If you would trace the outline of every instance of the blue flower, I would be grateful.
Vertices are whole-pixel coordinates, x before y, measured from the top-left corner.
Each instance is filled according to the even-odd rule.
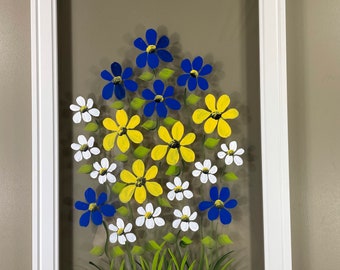
[[[89,225],[90,218],[95,225],[101,225],[103,220],[102,215],[109,217],[111,217],[115,214],[116,210],[113,205],[105,204],[107,198],[107,194],[103,192],[99,196],[97,201],[96,198],[96,193],[92,188],[88,188],[84,194],[87,202],[76,201],[75,206],[76,210],[81,210],[86,211],[80,218],[79,222],[80,226],[84,226],[85,227]]]
[[[157,32],[153,29],[148,29],[145,36],[147,43],[141,38],[137,38],[134,42],[134,46],[142,51],[143,51],[136,59],[136,63],[139,68],[142,68],[146,66],[146,63],[148,63],[148,66],[153,69],[157,68],[159,64],[159,58],[165,62],[172,62],[173,60],[171,53],[164,49],[169,46],[169,41],[168,37],[164,35],[164,36],[160,37],[157,42]]]
[[[105,70],[104,69],[101,73],[101,77],[105,80],[109,81],[109,83],[105,85],[102,91],[102,95],[104,99],[109,100],[112,96],[114,92],[116,97],[116,98],[120,100],[124,98],[125,96],[125,88],[133,92],[137,90],[138,86],[136,82],[132,80],[128,80],[132,75],[133,73],[132,68],[128,67],[122,73],[122,68],[120,64],[116,62],[111,63],[111,67],[112,75],[109,71]]]
[[[147,104],[146,104],[144,108],[144,112],[145,116],[149,117],[154,113],[155,108],[159,117],[164,118],[167,116],[167,110],[166,106],[173,110],[179,110],[181,107],[180,103],[174,99],[170,97],[174,95],[174,87],[168,85],[164,91],[164,87],[165,89],[164,83],[160,80],[156,80],[153,85],[155,92],[154,94],[150,89],[146,89],[142,92],[142,96],[147,100],[152,100]]]
[[[186,73],[179,76],[177,80],[177,84],[180,86],[184,86],[188,83],[188,89],[191,91],[195,90],[198,84],[199,88],[203,90],[207,90],[209,86],[208,82],[205,78],[201,77],[207,75],[212,72],[212,66],[208,64],[207,64],[203,66],[203,58],[199,56],[198,56],[191,63],[189,59],[184,59],[181,64],[182,69]]]
[[[237,201],[234,199],[228,200],[230,195],[230,193],[229,188],[225,187],[222,188],[218,197],[218,188],[215,186],[210,188],[210,195],[211,201],[202,201],[199,205],[199,209],[202,211],[207,210],[209,207],[208,216],[209,220],[216,220],[220,215],[220,221],[224,224],[230,224],[232,220],[232,217],[230,213],[227,209],[231,209],[237,206]]]

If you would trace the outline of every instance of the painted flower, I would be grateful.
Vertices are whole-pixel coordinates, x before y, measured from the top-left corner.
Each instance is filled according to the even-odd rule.
[[[225,163],[226,165],[230,165],[234,162],[237,166],[241,166],[243,164],[243,160],[240,156],[245,152],[243,148],[241,148],[237,149],[237,143],[236,141],[232,141],[231,143],[230,141],[229,148],[224,142],[221,146],[222,151],[219,151],[217,154],[218,158],[223,159],[225,159]]]
[[[74,112],[76,112],[73,116],[73,122],[76,123],[80,123],[82,118],[84,122],[89,122],[92,120],[92,116],[97,117],[100,115],[100,111],[96,108],[93,108],[93,103],[94,103],[92,98],[90,98],[86,101],[84,97],[80,96],[76,97],[76,101],[78,105],[72,104],[70,106],[70,110]]]
[[[157,32],[153,29],[148,29],[145,36],[146,38],[146,42],[139,36],[134,42],[134,46],[143,52],[136,57],[136,65],[140,68],[146,67],[146,62],[150,68],[154,69],[158,67],[159,63],[159,58],[165,62],[172,62],[173,58],[170,52],[164,49],[167,48],[169,44],[169,40],[167,36],[161,36],[157,42]]]
[[[149,229],[154,229],[155,225],[160,226],[164,226],[165,222],[163,218],[159,217],[159,216],[161,212],[161,207],[158,207],[154,210],[152,203],[147,203],[144,210],[143,206],[138,207],[137,212],[142,216],[137,217],[136,221],[136,225],[140,227],[144,225]]]
[[[201,56],[197,56],[191,63],[189,59],[184,59],[181,64],[182,69],[186,73],[179,76],[177,80],[177,84],[180,86],[184,86],[187,84],[188,89],[191,91],[195,90],[197,86],[197,84],[199,88],[203,90],[207,90],[209,86],[208,82],[203,76],[210,74],[212,71],[212,66],[208,64],[207,64],[203,66],[203,59]]]
[[[184,125],[178,120],[173,126],[171,130],[171,137],[168,131],[164,126],[160,126],[158,130],[158,135],[167,145],[158,145],[153,148],[151,152],[151,156],[153,160],[161,160],[166,154],[166,160],[167,164],[171,165],[175,165],[179,160],[180,154],[184,161],[189,162],[193,162],[195,159],[195,155],[194,151],[187,147],[189,145],[193,143],[196,137],[195,133],[189,133],[184,136]]]
[[[115,214],[116,210],[113,205],[105,204],[107,200],[107,194],[103,192],[99,195],[96,201],[96,193],[92,188],[88,188],[84,193],[86,202],[78,201],[75,204],[75,209],[85,211],[80,218],[79,222],[80,226],[84,226],[85,227],[89,225],[90,218],[95,225],[101,225],[103,220],[103,215],[107,217],[111,217]]]
[[[117,99],[122,100],[125,96],[125,88],[133,92],[137,90],[138,84],[134,81],[129,79],[133,73],[132,68],[128,67],[123,71],[121,65],[114,61],[111,65],[111,70],[112,74],[106,70],[101,71],[101,77],[108,82],[103,88],[102,93],[103,98],[107,100],[111,98],[114,92]]]
[[[99,148],[95,147],[94,146],[94,137],[91,136],[87,141],[86,137],[83,135],[79,135],[77,139],[78,139],[78,143],[73,143],[71,144],[71,148],[76,151],[77,151],[74,155],[74,159],[78,162],[82,160],[83,158],[86,159],[86,160],[90,158],[92,154],[94,155],[98,155],[100,152]]]
[[[196,162],[195,165],[196,169],[192,171],[192,175],[195,177],[200,177],[200,181],[203,183],[207,183],[208,180],[213,184],[217,182],[217,179],[215,175],[214,175],[217,171],[218,170],[216,165],[214,165],[212,166],[211,160],[207,159],[206,158],[203,162],[203,164],[200,162]]]
[[[155,93],[149,89],[145,89],[142,93],[142,95],[146,100],[150,100],[152,102],[147,103],[144,108],[144,112],[145,116],[149,117],[154,113],[155,108],[159,117],[164,118],[167,116],[167,107],[173,110],[179,110],[181,107],[180,103],[174,99],[170,97],[174,95],[174,87],[168,85],[164,91],[164,87],[165,89],[164,83],[160,80],[156,80],[153,84],[153,86]]]
[[[116,177],[111,173],[116,169],[117,165],[115,163],[109,164],[109,160],[107,158],[103,158],[100,163],[98,162],[93,163],[93,167],[95,170],[90,173],[90,176],[95,179],[96,178],[98,177],[98,180],[100,184],[102,184],[106,182],[107,179],[110,183],[115,183],[116,181]]]
[[[121,191],[119,195],[120,202],[126,203],[130,201],[133,195],[136,201],[141,204],[146,200],[147,192],[156,197],[160,196],[163,192],[162,186],[158,182],[152,181],[156,176],[158,172],[158,167],[155,165],[151,166],[145,173],[145,166],[142,160],[138,159],[132,164],[132,173],[125,169],[120,173],[120,177],[123,182],[127,184]]]
[[[223,95],[218,99],[217,104],[215,98],[212,94],[208,94],[205,98],[205,103],[208,109],[209,110],[201,109],[196,109],[192,116],[194,123],[199,124],[203,123],[205,121],[204,128],[205,134],[211,134],[217,128],[217,132],[220,137],[225,138],[229,137],[231,134],[231,129],[227,121],[229,119],[235,119],[239,114],[238,110],[234,108],[228,109],[230,103],[230,99],[228,95]]]
[[[130,140],[135,143],[140,144],[143,140],[143,134],[139,131],[134,129],[139,125],[140,121],[140,117],[137,115],[133,115],[129,121],[126,111],[122,109],[123,110],[117,110],[116,115],[116,121],[110,118],[105,118],[103,121],[103,126],[108,130],[113,132],[106,135],[103,140],[103,146],[106,151],[111,150],[114,146],[117,139],[117,145],[121,152],[125,153],[129,149],[130,145]]]
[[[175,177],[174,179],[174,183],[170,182],[167,182],[166,185],[170,190],[170,191],[167,196],[169,200],[173,201],[176,197],[176,200],[180,201],[183,200],[184,197],[188,199],[190,199],[193,197],[193,193],[189,190],[187,190],[189,186],[189,182],[187,181],[186,180],[183,184],[179,177]]]
[[[237,206],[237,200],[233,199],[228,200],[230,196],[230,192],[229,188],[225,187],[224,186],[221,190],[219,195],[218,193],[218,188],[215,186],[210,188],[210,195],[211,201],[202,201],[199,205],[199,209],[202,211],[209,209],[208,213],[208,217],[210,221],[216,220],[220,215],[220,221],[224,224],[230,224],[232,220],[232,218],[231,213],[227,210],[233,208]]]
[[[121,245],[125,245],[126,241],[131,242],[131,243],[136,241],[136,236],[135,234],[131,232],[132,228],[132,224],[130,223],[129,223],[125,226],[124,222],[121,218],[117,218],[117,220],[116,225],[112,224],[109,224],[108,229],[114,232],[111,234],[109,239],[111,243],[116,243],[118,239],[118,241]]]
[[[177,228],[181,227],[179,228],[184,232],[188,231],[189,229],[192,231],[196,232],[199,228],[199,227],[198,223],[193,220],[195,220],[197,216],[197,212],[195,212],[191,214],[191,211],[189,206],[184,206],[182,210],[182,211],[175,209],[173,213],[178,219],[175,219],[172,224],[173,228],[177,229]]]

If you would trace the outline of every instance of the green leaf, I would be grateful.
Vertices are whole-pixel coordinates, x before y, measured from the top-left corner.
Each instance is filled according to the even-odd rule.
[[[153,240],[150,240],[146,245],[146,249],[149,251],[156,251],[161,250],[161,246],[159,245],[158,244],[158,243]]]
[[[133,153],[136,158],[143,159],[150,151],[150,149],[143,146],[138,146],[134,151]]]
[[[229,236],[225,234],[222,234],[218,236],[218,242],[222,245],[228,245],[233,243]]]
[[[172,208],[172,206],[168,200],[166,198],[158,197],[158,204],[163,207]]]
[[[154,130],[157,126],[157,125],[156,121],[150,120],[148,120],[142,124],[142,127],[147,130]]]
[[[130,104],[131,108],[135,110],[138,110],[144,105],[145,101],[146,100],[136,97],[130,102]]]
[[[117,182],[112,186],[112,192],[116,194],[119,194],[120,192],[126,185],[125,183]]]
[[[204,143],[204,146],[209,149],[213,149],[218,145],[219,141],[219,139],[209,138],[207,138]]]
[[[99,127],[98,124],[94,123],[89,123],[85,126],[84,130],[85,129],[86,131],[95,132],[97,131]]]
[[[125,268],[125,260],[122,260],[119,270],[124,270]]]
[[[104,254],[104,248],[100,246],[95,246],[91,249],[90,254],[91,254],[95,256],[100,256]]]
[[[232,172],[228,172],[230,173],[226,173],[224,176],[224,179],[227,181],[234,181],[238,180],[238,177]]]
[[[93,168],[92,165],[88,164],[86,164],[82,165],[78,170],[78,173],[90,174],[88,173],[92,172]]]
[[[128,156],[124,154],[120,154],[114,157],[114,158],[116,161],[125,162],[128,160]]]
[[[185,236],[183,236],[180,241],[180,245],[181,247],[185,247],[189,245],[193,242],[189,237]]]
[[[204,237],[201,241],[202,243],[202,244],[208,248],[212,248],[215,247],[216,242],[215,241],[214,239],[209,236]]]
[[[158,77],[165,81],[166,80],[167,80],[174,74],[174,70],[168,68],[164,68],[159,72],[158,76],[160,76]]]
[[[167,176],[178,176],[180,173],[180,167],[178,166],[172,165],[171,166],[170,165],[165,173]]]
[[[112,103],[110,107],[114,109],[120,110],[120,109],[124,108],[124,104],[125,105],[123,101],[116,101]]]
[[[165,125],[170,126],[171,126],[179,120],[177,120],[171,117],[166,117],[163,121]]]
[[[118,208],[117,211],[119,214],[125,217],[126,216],[129,214],[129,210],[126,208],[128,207],[122,206]]]
[[[186,99],[186,103],[190,105],[194,105],[202,98],[194,94],[190,94]]]
[[[118,246],[116,246],[112,248],[112,252],[111,252],[113,257],[119,257],[124,255],[126,253]]]
[[[175,243],[176,241],[176,236],[172,233],[170,232],[166,234],[162,239],[169,243]]]
[[[149,81],[153,79],[154,75],[153,73],[146,71],[142,73],[138,78],[144,81]]]
[[[145,252],[144,251],[143,247],[137,245],[133,247],[131,251],[132,254],[135,255],[141,255]]]

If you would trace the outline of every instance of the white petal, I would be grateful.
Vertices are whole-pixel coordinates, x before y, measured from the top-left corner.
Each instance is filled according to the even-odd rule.
[[[241,166],[243,163],[243,162],[242,158],[238,156],[234,156],[234,161],[237,166]]]
[[[121,245],[125,245],[126,239],[127,238],[123,235],[119,235],[118,237],[118,241]]]
[[[172,224],[173,228],[177,229],[179,226],[181,222],[181,220],[179,219],[175,219],[177,220],[174,220]]]
[[[169,182],[167,182],[166,185],[170,190],[172,190],[176,187],[173,183]],[[74,150],[76,150],[75,148]]]
[[[93,165],[94,169],[98,171],[102,168],[99,163],[100,162],[97,162],[93,163]]]
[[[112,233],[110,236],[110,242],[112,243],[116,243],[117,241],[117,237],[118,239],[117,234],[118,233]]]
[[[154,221],[157,226],[164,226],[165,224],[165,222],[163,218],[156,217],[158,218],[154,218]]]
[[[175,197],[175,195],[176,195],[174,191],[170,191],[167,195],[167,196],[170,201],[173,201]]]
[[[76,102],[81,106],[85,106],[86,102],[85,104],[85,100],[82,96],[78,96],[76,99]]]
[[[153,207],[152,203],[147,203],[145,208],[146,212],[151,212],[152,214],[154,210]]]
[[[78,112],[80,110],[80,106],[79,106],[72,104],[70,106],[70,110],[76,112]]]
[[[191,216],[189,215],[191,215],[191,211],[189,206],[184,206],[182,211],[183,215]]]
[[[88,143],[87,143],[89,147],[93,147],[94,143],[94,141],[95,141],[93,136],[91,136],[88,141]]]
[[[142,206],[141,206],[137,208],[137,211],[139,214],[144,216],[146,212]]]
[[[86,107],[87,106],[88,108],[92,108],[93,106],[93,99],[91,98],[90,97],[87,101]]]
[[[81,114],[82,113],[78,112],[74,114],[72,120],[73,118],[73,122],[76,123],[76,124],[81,122]]]
[[[210,168],[209,173],[210,174],[215,174],[216,173],[218,169],[216,165],[214,165],[214,166]]]
[[[90,116],[89,112],[85,111],[87,112],[83,112],[82,115],[82,117],[83,121],[87,123],[91,121],[92,119],[91,114]]]
[[[232,164],[234,158],[232,157],[234,156],[228,156],[230,155],[226,156],[225,160],[225,164],[228,165]]]
[[[225,152],[227,152],[229,150],[226,144],[224,142],[221,146],[221,149]]]
[[[175,187],[176,186],[181,186],[182,182],[180,178],[179,177],[175,177],[174,180]]]
[[[154,212],[153,215],[153,217],[156,217],[160,215],[161,211],[161,207],[157,207]]]
[[[93,171],[90,173],[90,177],[94,179],[97,178],[98,174],[99,174],[98,171]]]
[[[227,154],[225,152],[221,151],[220,150],[217,154],[218,158],[223,159]]]
[[[116,178],[113,174],[109,173],[107,173],[106,177],[107,175],[107,180],[111,183],[115,183],[116,182]]]
[[[243,152],[245,152],[243,148],[241,148],[237,150],[234,154],[235,155],[241,155],[245,153]]]
[[[137,217],[135,222],[137,226],[141,227],[142,226],[143,226],[145,219],[145,217],[144,216],[141,216]]]
[[[118,229],[114,224],[109,224],[109,227],[108,225],[109,230],[116,231],[114,232],[118,231]]]
[[[201,173],[203,171],[199,170],[194,170],[193,169],[192,174],[194,177],[198,177]]]
[[[231,143],[230,141],[229,148],[229,149],[234,151],[234,153],[237,149],[237,142],[236,141],[232,141]]]
[[[129,234],[126,234],[126,237],[129,242],[135,242],[136,241],[136,237],[135,234],[131,233],[127,233]]]
[[[92,156],[91,155],[90,151],[86,150],[88,151],[83,151],[82,154],[84,159],[88,159]]]
[[[72,143],[71,146],[72,149],[77,151],[78,150],[80,149],[81,145],[76,143]]]
[[[82,155],[81,151],[79,151],[75,153],[74,157],[75,161],[77,161],[78,162],[82,160]]]
[[[208,159],[204,160],[204,164],[203,162],[204,167],[210,169],[211,165],[211,161]]]
[[[180,201],[183,200],[184,197],[182,192],[178,192],[177,194],[176,192],[176,200]]]
[[[100,111],[98,109],[94,108],[91,109],[87,111],[93,116],[98,117],[100,115]]]
[[[217,180],[216,176],[212,175],[209,175],[208,177],[210,182],[213,184],[217,182]]]
[[[90,152],[94,155],[98,155],[100,153],[100,149],[96,147],[94,147],[90,149]]]
[[[124,231],[126,233],[130,232],[132,229],[132,223],[128,223],[125,228]]]
[[[86,137],[83,135],[79,135],[78,138],[77,138],[80,145],[87,144],[88,144]]]
[[[181,230],[184,232],[188,231],[189,226],[188,222],[182,222],[181,225]]]
[[[146,227],[149,229],[153,229],[155,225],[154,221],[151,217],[150,219],[146,219],[146,223],[145,221],[146,225]]]
[[[182,184],[182,188],[185,189],[187,189],[189,187],[189,183],[190,182],[186,181]]]
[[[192,221],[196,219],[197,217],[197,212],[194,212],[189,218],[190,221]]]
[[[193,193],[189,190],[185,190],[183,193],[185,197],[185,198],[190,199],[193,197]]]
[[[101,163],[101,167],[104,168],[108,168],[109,166],[109,162],[107,158],[102,158]]]
[[[198,170],[202,170],[204,166],[203,165],[201,162],[197,162],[196,161],[195,166]]]
[[[203,183],[207,183],[208,178],[207,174],[202,173],[200,177],[200,181]]]
[[[114,171],[117,167],[117,164],[115,163],[113,163],[109,166],[108,171],[110,172]]]
[[[107,178],[106,179],[106,175],[99,175],[98,180],[100,184],[101,184],[105,183]]]
[[[121,218],[117,218],[117,222],[116,223],[118,228],[124,228],[124,222]]]
[[[180,210],[176,209],[175,209],[173,213],[174,213],[175,216],[181,218],[182,216],[182,212]]]
[[[195,222],[189,222],[189,226],[191,230],[195,232],[199,229],[199,225]]]

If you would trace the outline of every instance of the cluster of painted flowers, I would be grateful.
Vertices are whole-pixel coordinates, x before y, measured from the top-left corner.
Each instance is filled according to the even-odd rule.
[[[77,124],[83,121],[89,124],[94,118],[95,125],[104,127],[106,134],[96,145],[95,136],[78,135],[77,141],[70,146],[75,151],[74,158],[77,162],[89,159],[93,156],[103,157],[92,162],[89,174],[91,178],[98,179],[99,184],[105,184],[111,187],[116,183],[121,183],[118,197],[121,205],[134,201],[139,205],[134,212],[136,226],[151,229],[166,225],[167,219],[161,216],[163,208],[149,201],[159,197],[166,198],[171,202],[180,202],[193,199],[197,195],[189,188],[194,178],[198,178],[202,184],[211,184],[208,200],[201,201],[196,207],[187,205],[173,210],[172,228],[185,232],[189,230],[195,232],[199,230],[197,218],[199,211],[207,211],[208,219],[212,221],[218,219],[223,224],[228,224],[233,220],[229,210],[237,206],[237,201],[230,198],[230,191],[228,187],[219,188],[218,167],[209,159],[197,161],[194,149],[197,137],[195,132],[185,132],[184,121],[176,120],[170,128],[160,124],[156,126],[158,140],[162,143],[151,145],[149,156],[143,156],[144,161],[150,157],[154,164],[148,167],[141,158],[136,158],[132,163],[131,168],[118,169],[120,165],[111,161],[111,155],[118,149],[122,154],[129,153],[138,145],[152,141],[155,137],[152,132],[143,133],[141,126],[145,119],[165,119],[171,111],[179,111],[183,106],[176,97],[180,96],[177,91],[184,91],[181,86],[192,92],[197,89],[205,91],[209,89],[209,84],[206,78],[212,71],[212,66],[203,62],[203,58],[199,56],[192,60],[184,59],[181,63],[182,74],[176,79],[179,89],[166,83],[163,76],[172,76],[171,69],[164,69],[161,78],[153,77],[144,81],[152,82],[152,89],[146,88],[140,92],[143,102],[143,115],[134,114],[123,106],[116,110],[114,117],[106,117],[99,122],[100,111],[94,107],[93,99],[79,96],[69,108],[74,112],[73,121]],[[239,113],[236,108],[229,108],[230,102],[229,96],[224,94],[217,98],[212,94],[206,94],[205,99],[205,108],[195,109],[191,116],[193,123],[202,126],[205,135],[217,134],[222,139],[230,138],[232,131],[228,121],[238,117]],[[168,36],[159,37],[154,29],[148,29],[145,36],[146,41],[139,37],[134,42],[134,46],[142,51],[136,58],[136,66],[141,69],[148,66],[154,73],[145,72],[143,76],[154,75],[161,62],[169,63],[173,61],[173,57],[167,49],[169,42]],[[112,62],[111,71],[103,70],[100,76],[107,82],[102,91],[102,97],[106,100],[114,99],[120,101],[126,99],[126,90],[138,94],[138,84],[134,79],[133,69],[129,67],[123,68],[118,62]],[[118,210],[109,201],[106,193],[100,193],[97,198],[95,190],[89,187],[85,192],[85,202],[79,200],[75,204],[75,209],[83,211],[79,221],[80,226],[88,226],[91,220],[96,225],[101,225],[105,216],[110,222]],[[110,242],[123,245],[127,242],[135,242],[137,238],[133,230],[133,225],[119,217],[107,226],[111,233],[109,238]],[[236,140],[227,144],[222,142],[220,150],[215,156],[224,161],[226,165],[235,164],[240,167],[243,163],[242,155],[245,151],[237,146]],[[174,168],[180,167],[181,162],[186,163],[194,163],[194,168],[185,179],[179,174],[170,174],[174,177],[159,174],[161,164]],[[101,146],[106,152],[102,153],[97,145]],[[189,116],[183,113],[184,120]],[[168,193],[163,195],[166,186]],[[169,180],[162,184],[165,177]]]

